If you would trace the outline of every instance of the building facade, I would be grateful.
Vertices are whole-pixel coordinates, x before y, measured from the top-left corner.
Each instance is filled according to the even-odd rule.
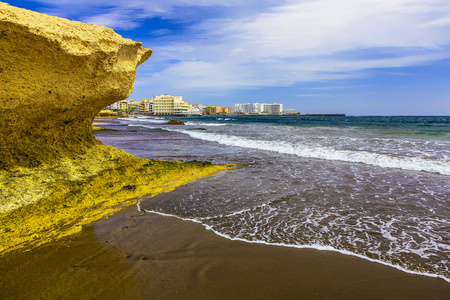
[[[124,100],[120,101],[119,102],[119,109],[123,111],[128,111],[129,105],[128,106],[128,101]]]
[[[119,110],[120,108],[120,102],[116,102],[114,103],[109,105],[104,109],[111,110]]]
[[[216,113],[216,107],[214,106],[206,106],[206,114],[209,115],[215,115]]]
[[[261,112],[262,114],[275,115],[282,115],[283,113],[283,104],[279,104],[275,103],[273,104],[261,104]]]
[[[166,94],[158,96],[154,96],[152,99],[148,99],[153,103],[152,105],[153,115],[186,115],[188,111],[189,107],[188,103],[183,101],[181,96],[173,96]]]
[[[233,110],[234,113],[241,114],[260,114],[275,115],[279,115],[283,114],[283,104],[273,103],[275,104],[253,103],[246,103],[244,104],[235,104]]]
[[[144,114],[153,114],[153,102],[152,102],[148,99],[146,100],[142,100],[139,105],[139,113]]]

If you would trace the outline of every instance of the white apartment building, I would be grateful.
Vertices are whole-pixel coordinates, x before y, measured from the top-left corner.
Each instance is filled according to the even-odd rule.
[[[110,110],[119,109],[120,109],[120,102],[118,102],[120,101],[116,102],[107,106],[106,109]]]
[[[235,104],[233,110],[234,113],[253,114],[265,114],[274,115],[283,114],[283,104],[279,104],[275,103],[274,104],[252,103],[246,103],[244,104]]]
[[[261,113],[261,104],[259,103],[246,103],[244,104],[235,104],[233,110],[234,113],[255,114],[257,114]]]
[[[195,116],[193,115],[199,116],[203,115],[203,112],[201,108],[197,106],[189,105],[189,106],[188,110],[186,114],[190,116]]]
[[[276,103],[272,104],[262,104],[262,112],[260,112],[264,114],[275,115],[279,115],[283,114],[283,104],[279,104]]]
[[[234,104],[233,111],[235,113],[246,113],[247,111],[246,107],[245,106],[246,104],[238,104]],[[247,102],[247,106],[248,104]]]

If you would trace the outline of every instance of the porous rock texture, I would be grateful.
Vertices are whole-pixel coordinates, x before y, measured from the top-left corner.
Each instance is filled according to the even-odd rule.
[[[140,43],[122,37],[109,28],[54,17],[14,7],[0,1],[0,169],[7,170],[16,167],[32,167],[56,162],[61,159],[85,153],[89,148],[99,143],[93,136],[91,125],[94,118],[102,108],[110,104],[127,98],[131,92],[136,73],[136,67],[150,57],[153,50],[142,48]]]

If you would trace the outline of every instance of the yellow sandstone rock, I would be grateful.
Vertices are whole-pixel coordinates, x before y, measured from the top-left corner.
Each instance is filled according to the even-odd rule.
[[[105,155],[110,150],[116,150],[112,155],[118,155],[110,167],[97,173],[96,166],[89,168],[83,164],[75,166],[68,164],[56,168],[44,174],[54,176],[72,174],[65,168],[73,168],[74,177],[65,179],[51,180],[45,185],[40,185],[50,196],[44,197],[37,202],[14,209],[0,214],[0,255],[22,248],[32,248],[53,240],[81,231],[83,226],[101,218],[106,217],[123,208],[136,203],[136,198],[147,194],[154,195],[164,192],[169,192],[178,186],[199,178],[211,175],[219,170],[225,170],[225,167],[202,162],[190,162],[182,163],[178,161],[169,162],[136,158],[121,151],[107,146],[97,146],[108,148],[100,150]],[[44,173],[35,173],[32,177],[39,183]],[[85,168],[84,172],[79,171]]]
[[[109,28],[72,21],[14,7],[0,1],[0,169],[8,169],[18,166],[31,167],[50,162],[56,162],[61,158],[84,152],[90,147],[98,143],[93,136],[91,126],[93,119],[102,108],[110,104],[128,97],[132,90],[136,67],[150,57],[153,50],[142,48],[140,43],[122,37]]]
[[[104,145],[94,138],[91,126],[94,118],[103,107],[128,97],[132,90],[136,67],[150,57],[153,50],[142,48],[140,43],[123,38],[110,29],[94,25],[88,25],[13,7],[0,2],[0,255],[14,250],[33,247],[80,231],[83,225],[107,216],[128,205],[136,203],[136,197],[170,191],[187,182],[227,168],[199,162],[167,162],[136,158],[120,150]]]

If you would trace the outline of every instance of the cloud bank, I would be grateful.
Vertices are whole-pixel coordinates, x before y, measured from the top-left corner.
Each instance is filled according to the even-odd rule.
[[[267,1],[221,0],[174,0],[168,1],[120,0],[111,1],[106,5],[101,1],[41,0],[37,2],[51,6],[50,12],[122,30],[138,29],[146,33],[148,38],[143,45],[154,49],[152,60],[142,67],[142,75],[138,76],[136,85],[152,85],[167,90],[225,90],[267,87],[284,87],[306,82],[338,80],[365,77],[376,69],[420,66],[448,60],[450,55],[450,2],[446,0],[303,0]],[[169,28],[147,28],[142,24],[155,18],[164,19],[170,24],[182,24],[182,31],[174,32]]]

